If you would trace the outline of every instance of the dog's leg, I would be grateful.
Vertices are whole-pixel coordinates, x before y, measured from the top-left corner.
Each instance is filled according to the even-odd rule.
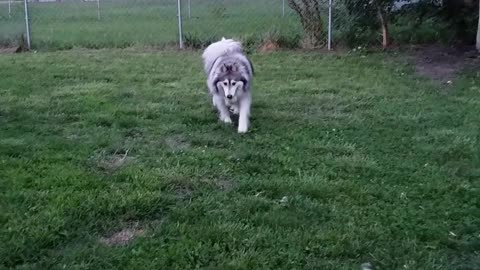
[[[212,100],[213,106],[216,107],[217,106],[216,103],[216,99],[214,95],[212,98]]]
[[[246,133],[248,129],[249,124],[249,120],[251,103],[251,96],[249,95],[240,100],[239,105],[239,120],[238,133]]]
[[[212,102],[214,107],[217,107],[216,92],[217,90],[211,79],[208,79],[207,81],[207,85],[209,93],[210,94],[212,98]]]
[[[220,116],[220,120],[225,123],[232,123],[232,122],[228,108],[225,103],[222,97],[215,95],[213,98],[213,102],[217,108],[219,112]]]

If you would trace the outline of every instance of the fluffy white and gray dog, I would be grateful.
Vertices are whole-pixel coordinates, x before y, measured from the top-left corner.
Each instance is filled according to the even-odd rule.
[[[220,41],[210,44],[205,50],[202,55],[205,72],[207,76],[207,85],[213,100],[213,104],[218,110],[220,120],[226,123],[232,123],[230,112],[239,115],[238,133],[243,133],[247,132],[249,125],[250,108],[252,100],[251,93],[251,83],[254,73],[252,64],[243,51],[241,43],[232,39],[227,39],[223,38]]]

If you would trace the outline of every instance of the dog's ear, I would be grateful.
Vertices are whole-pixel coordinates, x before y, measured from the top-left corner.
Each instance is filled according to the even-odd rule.
[[[224,63],[220,69],[220,70],[222,73],[226,73],[230,71],[231,70],[231,66],[227,64]]]
[[[234,72],[238,72],[239,70],[239,68],[236,63],[233,63],[230,67],[230,71]]]
[[[224,63],[220,69],[221,72],[224,73],[232,73],[230,72],[235,71],[235,67],[234,66],[230,64],[226,64]]]
[[[227,72],[227,64],[223,64],[221,68],[220,67],[220,72],[224,73]]]

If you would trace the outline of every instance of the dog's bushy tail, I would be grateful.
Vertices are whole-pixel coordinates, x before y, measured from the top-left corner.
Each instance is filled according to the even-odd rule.
[[[223,36],[220,41],[213,43],[206,48],[202,55],[205,71],[208,74],[214,63],[219,57],[229,54],[236,53],[242,53],[243,51],[242,47],[241,42],[231,39],[225,39]]]

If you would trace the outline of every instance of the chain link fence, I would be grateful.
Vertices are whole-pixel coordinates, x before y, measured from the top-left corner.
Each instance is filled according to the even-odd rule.
[[[67,49],[76,47],[93,48],[120,48],[138,46],[200,48],[222,37],[231,37],[241,39],[246,47],[264,48],[277,47],[290,48],[305,47],[309,40],[297,12],[291,8],[287,0],[80,0],[28,0],[31,44],[34,49],[46,50]],[[0,0],[0,46],[27,44],[24,1]],[[330,36],[329,26],[335,27],[344,15],[338,5],[330,0],[321,0],[318,7],[322,22],[317,31],[319,42],[315,47],[329,47],[329,37],[334,41],[338,36],[335,32]]]
[[[278,0],[181,0],[182,9],[182,35],[184,39],[185,46],[195,48],[204,46],[209,43],[222,37],[233,37],[243,40],[246,46],[258,45],[265,41],[276,41],[285,43],[288,47],[288,43],[296,43],[302,31],[301,25],[293,10],[288,7],[287,1]]]
[[[386,30],[386,23],[380,30],[379,20],[373,11],[363,7],[371,5],[371,1],[313,0],[0,0],[0,47],[19,47],[30,48],[29,39],[33,49],[44,50],[69,49],[74,47],[95,48],[120,48],[136,46],[200,48],[223,37],[239,38],[247,48],[274,49],[278,47],[285,48],[335,48],[340,46],[351,47],[377,45],[382,44],[382,31]],[[442,41],[453,41],[456,34],[466,32],[460,28],[462,21],[460,16],[452,21],[438,16],[438,8],[441,4],[427,0],[395,0],[390,10],[384,10],[390,13],[388,29],[389,34],[397,44],[417,44]],[[479,17],[471,12],[469,19],[463,19],[464,24],[473,25],[470,21]],[[420,4],[415,8],[407,8],[403,10],[403,6],[413,5]],[[32,31],[26,31],[29,24]],[[30,16],[27,21],[27,10]],[[452,25],[458,28],[452,30]],[[473,26],[468,31],[473,32]]]
[[[20,46],[25,39],[24,35],[26,31],[25,22],[24,5],[24,1],[0,0],[0,47],[11,47]]]
[[[29,2],[32,38],[33,47],[45,49],[67,49],[75,47],[96,48],[120,48],[138,45],[174,45],[177,41],[176,4],[174,0],[165,1],[143,0],[60,0],[53,2],[44,2],[40,0],[35,2]]]

